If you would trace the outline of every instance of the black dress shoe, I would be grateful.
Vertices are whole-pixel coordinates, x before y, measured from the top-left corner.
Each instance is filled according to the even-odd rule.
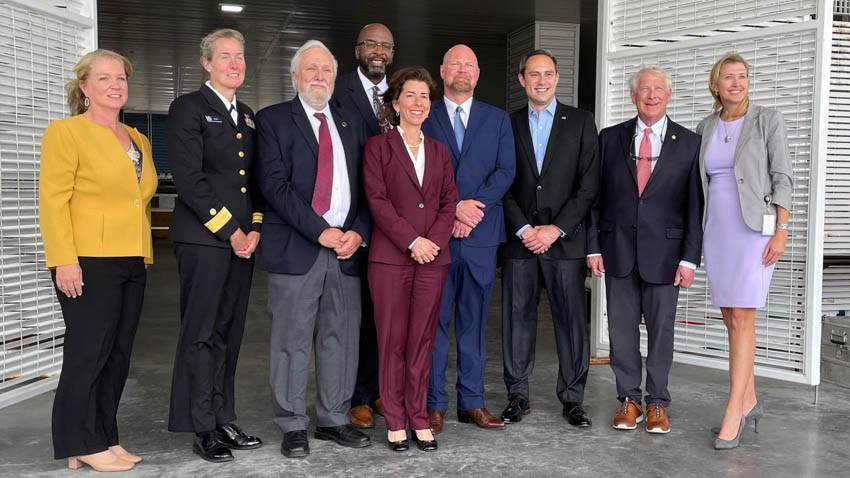
[[[563,406],[563,415],[571,426],[582,428],[587,428],[591,427],[592,423],[588,415],[585,411],[580,403],[574,402],[566,402]]]
[[[401,452],[409,450],[409,443],[407,439],[404,439],[399,441],[387,441],[389,449],[395,452]]]
[[[519,394],[512,394],[509,398],[507,407],[504,410],[501,415],[501,419],[506,423],[517,423],[521,421],[524,415],[530,414],[530,406],[527,398]]]
[[[193,451],[206,461],[216,463],[231,462],[234,458],[231,452],[221,441],[217,432],[213,431],[214,432],[204,433],[199,436],[196,435],[193,442]]]
[[[420,450],[426,452],[435,451],[439,448],[435,439],[429,440],[420,440],[417,435],[415,431],[411,430],[411,438],[416,444]]]
[[[308,456],[310,452],[306,430],[297,430],[285,433],[283,439],[281,446],[281,453],[288,458],[300,458]]]
[[[258,448],[262,446],[262,441],[259,437],[246,435],[238,426],[233,423],[230,423],[219,428],[217,431],[220,437],[220,441],[226,446],[231,449],[242,450],[246,450]]]
[[[331,440],[342,446],[357,448],[371,446],[371,438],[348,423],[340,426],[330,427],[316,427],[314,438],[321,440]]]

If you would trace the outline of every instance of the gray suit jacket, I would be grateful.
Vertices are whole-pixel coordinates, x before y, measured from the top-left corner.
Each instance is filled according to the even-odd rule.
[[[764,214],[776,214],[776,205],[791,211],[792,176],[787,134],[782,114],[777,110],[750,104],[746,114],[736,148],[734,160],[734,170],[738,185],[738,190],[744,221],[753,230],[761,232]],[[695,131],[702,136],[699,163],[703,191],[707,206],[708,182],[705,167],[705,153],[719,117],[719,113],[712,113],[701,121]]]

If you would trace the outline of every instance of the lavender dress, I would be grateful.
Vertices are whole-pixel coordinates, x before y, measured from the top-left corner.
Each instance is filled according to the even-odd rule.
[[[731,122],[724,122],[718,119],[705,154],[704,165],[709,181],[707,196],[707,208],[703,244],[706,272],[713,305],[721,307],[756,308],[764,307],[774,267],[762,265],[762,254],[770,238],[748,227],[744,221],[733,168],[735,149],[744,122],[744,117]],[[730,143],[723,142],[727,131],[731,137]]]

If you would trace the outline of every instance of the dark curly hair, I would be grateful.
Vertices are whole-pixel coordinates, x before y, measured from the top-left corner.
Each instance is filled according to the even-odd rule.
[[[419,81],[424,83],[428,86],[429,92],[429,98],[432,102],[436,95],[436,84],[426,69],[420,66],[409,66],[396,71],[392,76],[388,84],[388,88],[383,95],[383,103],[380,115],[382,123],[385,121],[395,126],[399,124],[399,119],[393,107],[392,102],[399,99],[404,85],[408,81]]]

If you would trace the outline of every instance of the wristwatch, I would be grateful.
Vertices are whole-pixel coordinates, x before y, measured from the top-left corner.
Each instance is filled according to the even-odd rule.
[[[788,231],[788,223],[777,223],[776,226],[777,229],[784,230]]]

